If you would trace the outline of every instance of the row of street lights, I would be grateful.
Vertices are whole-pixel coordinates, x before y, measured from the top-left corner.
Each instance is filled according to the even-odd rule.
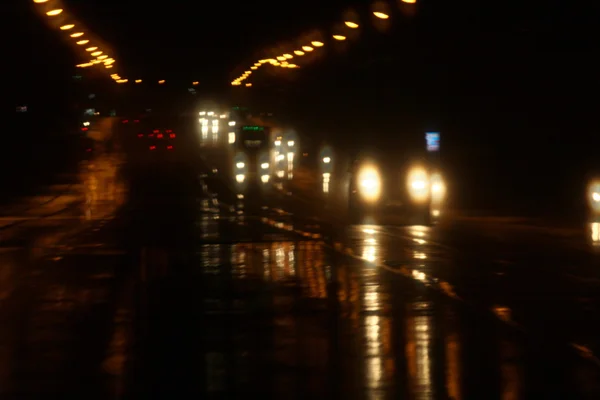
[[[264,58],[256,61],[240,75],[235,78],[231,83],[232,86],[239,86],[252,87],[252,83],[248,81],[252,74],[262,67],[267,66],[272,66],[292,69],[301,68],[298,64],[291,60],[298,60],[302,57],[325,46],[324,40],[312,40],[300,45],[296,49],[268,58]],[[349,30],[355,30],[360,27],[358,15],[351,13],[344,20],[344,24],[336,28],[331,35],[332,40],[340,42],[347,40],[349,34]],[[390,8],[387,2],[380,0],[373,4],[371,13],[376,18],[380,20],[390,20]],[[417,0],[396,0],[400,3],[411,4],[415,4]]]
[[[32,0],[43,14],[48,18],[51,25],[57,27],[60,31],[68,34],[75,44],[85,51],[80,53],[88,60],[75,66],[79,68],[88,68],[98,66],[104,67],[107,71],[111,72],[111,78],[117,83],[122,84],[130,82],[136,84],[140,84],[144,81],[141,79],[132,80],[122,77],[117,73],[112,73],[115,66],[116,60],[110,53],[106,46],[102,46],[99,39],[95,39],[88,29],[80,22],[77,22],[75,17],[66,11],[64,6],[60,0]],[[156,80],[159,85],[165,85],[167,80]],[[192,86],[198,86],[200,81],[192,81]]]

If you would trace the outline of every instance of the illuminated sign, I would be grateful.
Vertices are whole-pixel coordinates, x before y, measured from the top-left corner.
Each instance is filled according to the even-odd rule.
[[[242,130],[245,131],[264,131],[264,127],[258,126],[243,126]]]
[[[428,132],[425,134],[427,151],[430,152],[435,152],[439,151],[440,145],[440,133],[438,132]]]

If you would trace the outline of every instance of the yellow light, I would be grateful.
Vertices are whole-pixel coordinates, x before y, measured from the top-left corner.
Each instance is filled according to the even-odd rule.
[[[64,11],[61,9],[54,9],[52,10],[47,12],[46,15],[51,16],[55,16],[60,14]]]
[[[294,53],[299,56],[301,56],[305,54],[303,51],[299,50],[295,50]]]
[[[251,70],[256,70],[259,68],[255,66],[253,66],[252,65]]]
[[[107,56],[109,55],[102,55],[98,57],[98,60],[103,60],[109,57]]]
[[[289,54],[285,54],[283,55],[285,59],[289,59],[293,58],[293,55]]]
[[[308,46],[303,46],[302,49],[307,52],[310,52],[314,50],[312,47]]]
[[[346,40],[346,37],[342,35],[333,35],[333,38],[336,40],[341,41]]]
[[[252,85],[252,83],[248,83],[244,86],[249,87],[253,86]]]
[[[324,43],[323,43],[319,41],[313,41],[311,44],[316,47],[320,47],[324,46]]]
[[[358,176],[358,192],[366,201],[373,202],[378,200],[380,196],[381,192],[381,179],[380,174],[376,167],[372,165],[367,165],[362,167],[359,171]]]
[[[360,26],[356,23],[349,21],[345,21],[345,25],[349,27],[350,28],[355,29],[359,27]]]
[[[89,61],[93,64],[98,64],[102,62],[102,61],[97,59],[95,60]]]
[[[40,4],[45,3],[49,0],[34,0],[34,3]]]
[[[140,83],[143,81],[141,79],[137,79],[136,81],[135,79],[135,83]]]
[[[197,81],[195,81],[192,83],[194,86],[199,85],[199,82]]]
[[[100,51],[97,51],[90,54],[93,56],[98,56],[102,54],[104,52]]]
[[[105,65],[105,68],[109,69],[114,67],[112,66],[114,65]]]
[[[75,42],[79,45],[83,45],[89,43],[89,40],[85,39],[86,40],[82,40]]]
[[[247,75],[250,75],[252,72],[249,70],[245,71],[246,76]]]
[[[402,2],[410,4],[412,4],[416,3],[416,0],[402,0]]]
[[[98,49],[98,47],[88,47],[90,48],[86,48],[86,51],[90,52],[94,51]]]
[[[295,64],[289,64],[285,66],[288,68],[297,68],[299,67]]]
[[[72,34],[69,36],[75,38],[83,36],[85,34],[82,32],[77,32]]]
[[[104,64],[106,65],[110,65],[114,63],[116,61],[113,59],[106,59],[108,60],[104,60]]]
[[[278,55],[277,60],[282,61],[284,61],[286,58],[283,56],[279,56]]]
[[[374,16],[381,19],[388,19],[389,17],[390,16],[382,12],[373,12]]]
[[[76,25],[72,24],[66,24],[68,25],[64,25],[59,28],[62,30],[67,30],[71,29]]]
[[[163,84],[167,81],[163,80],[159,80],[158,82],[159,84]]]
[[[80,68],[84,68],[89,67],[93,65],[92,63],[85,63],[81,64],[78,64],[77,67]]]
[[[128,79],[120,79],[116,81],[119,83],[127,83],[128,81]]]

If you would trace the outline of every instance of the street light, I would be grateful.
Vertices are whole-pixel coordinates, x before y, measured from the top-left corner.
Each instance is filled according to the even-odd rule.
[[[61,14],[63,11],[63,9],[54,9],[52,10],[47,12],[46,15],[51,16],[55,16]]]
[[[346,37],[342,35],[333,35],[333,37],[335,40],[342,41],[346,40]]]
[[[301,56],[305,54],[303,51],[299,50],[295,50],[294,53],[299,56]]]
[[[94,51],[98,49],[98,47],[88,47],[90,48],[86,48],[86,51],[90,52]]]
[[[90,40],[85,39],[83,40],[77,41],[76,44],[80,45],[84,45],[90,42],[88,41]]]
[[[324,46],[324,43],[323,43],[319,41],[313,41],[311,44],[316,47],[320,47]]]
[[[382,12],[376,12],[378,11],[374,12],[373,11],[374,16],[381,19],[388,19],[389,17],[390,16]]]
[[[85,34],[82,32],[77,32],[72,34],[69,36],[75,38],[83,36]]]
[[[350,28],[355,29],[359,27],[360,26],[356,23],[351,21],[345,21],[345,25]]]
[[[100,51],[97,51],[90,54],[93,56],[98,56],[102,54],[104,52]]]
[[[71,29],[76,25],[72,24],[68,24],[61,26],[60,29],[63,30],[69,30]]]
[[[307,52],[310,52],[314,50],[312,47],[308,46],[303,46],[302,49]]]

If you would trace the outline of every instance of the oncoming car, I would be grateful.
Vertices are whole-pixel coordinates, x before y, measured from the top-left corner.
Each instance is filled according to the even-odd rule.
[[[387,158],[363,156],[355,159],[349,170],[348,212],[352,223],[359,224],[365,223],[370,224],[413,224],[424,225],[432,223],[441,216],[446,188],[442,175],[424,160],[404,161],[399,161],[394,157]]]
[[[236,142],[236,153],[233,159],[234,164],[233,166],[235,183],[243,189],[251,185],[260,184],[258,185],[263,186],[270,182],[271,175],[270,150],[269,136],[270,132],[268,127],[258,126],[250,126],[246,125],[238,128],[238,139]]]

